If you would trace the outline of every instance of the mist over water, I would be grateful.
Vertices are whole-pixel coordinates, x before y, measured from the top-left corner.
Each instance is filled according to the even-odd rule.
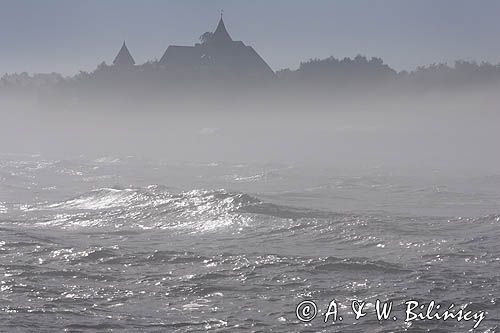
[[[437,169],[452,173],[467,173],[498,172],[499,158],[495,151],[499,136],[497,128],[499,117],[497,110],[498,99],[493,91],[473,93],[438,93],[409,96],[345,96],[340,98],[284,99],[230,98],[217,102],[194,99],[190,102],[154,103],[143,103],[110,98],[108,103],[87,102],[74,105],[53,106],[27,100],[24,106],[18,102],[2,105],[2,114],[0,150],[5,153],[46,154],[56,158],[84,155],[96,156],[113,154],[119,156],[141,156],[173,162],[192,162],[277,163],[358,169],[378,167],[430,172]]]
[[[399,317],[404,319],[401,304],[408,299],[463,305],[488,312],[478,331],[494,332],[498,325],[498,254],[500,186],[497,96],[489,92],[404,96],[301,100],[235,100],[161,104],[137,104],[121,101],[52,106],[39,102],[2,100],[0,155],[1,306],[3,318],[0,330],[12,332],[95,331],[200,332],[208,330],[234,332],[265,331],[288,332],[322,331],[373,332],[439,330],[445,332],[468,331],[474,322],[392,321],[381,324],[373,316],[356,322],[348,318],[350,300],[366,300],[372,310],[376,299],[395,301]],[[332,327],[320,318],[308,325],[298,322],[294,307],[304,299],[317,300],[322,312],[333,298],[343,305],[347,320]]]

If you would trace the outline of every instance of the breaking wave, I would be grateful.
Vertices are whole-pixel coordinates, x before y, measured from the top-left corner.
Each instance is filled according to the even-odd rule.
[[[282,219],[323,218],[327,217],[333,213],[277,205],[265,202],[253,196],[243,193],[234,193],[223,190],[195,190],[177,193],[171,191],[165,186],[152,185],[145,188],[105,188],[97,189],[63,201],[24,207],[25,213],[32,213],[36,215],[36,223],[43,225],[57,226],[65,228],[74,227],[93,227],[132,228],[151,229],[155,228],[185,230],[193,232],[199,232],[217,230],[223,228],[236,228],[237,230],[250,225],[256,216],[264,216]]]

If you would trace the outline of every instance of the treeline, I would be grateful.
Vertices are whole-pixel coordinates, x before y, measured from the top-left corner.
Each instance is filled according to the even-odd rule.
[[[51,96],[77,98],[104,96],[111,96],[121,93],[128,96],[150,98],[171,93],[173,95],[205,92],[209,94],[222,87],[224,92],[253,89],[265,91],[269,93],[280,92],[323,92],[330,93],[357,92],[367,90],[407,91],[412,92],[448,89],[466,89],[500,85],[500,64],[479,63],[464,61],[457,61],[451,66],[447,64],[435,64],[419,67],[412,71],[396,71],[386,64],[379,58],[369,58],[359,55],[353,58],[338,59],[334,57],[323,59],[313,59],[301,63],[298,69],[285,69],[277,71],[274,80],[262,80],[257,77],[244,77],[226,72],[213,72],[194,69],[189,70],[164,68],[154,61],[128,68],[112,66],[102,63],[92,72],[83,72],[71,77],[64,77],[57,73],[29,75],[25,73],[4,75],[0,80],[0,94],[17,94],[32,93],[41,96]]]
[[[299,86],[313,85],[316,89],[320,86],[330,89],[334,87],[339,89],[346,88],[357,88],[361,87],[420,90],[468,88],[474,86],[500,84],[500,64],[494,65],[484,62],[479,64],[475,62],[461,61],[456,61],[453,66],[444,63],[421,66],[412,71],[402,71],[398,72],[386,64],[379,58],[369,58],[359,55],[354,58],[338,59],[334,57],[323,59],[314,59],[301,63],[297,70],[285,69],[277,72],[277,77],[284,85]]]

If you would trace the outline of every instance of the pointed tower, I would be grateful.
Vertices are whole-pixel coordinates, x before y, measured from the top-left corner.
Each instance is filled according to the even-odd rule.
[[[227,30],[221,12],[221,16],[216,29],[207,40],[194,46],[182,46],[170,45],[158,63],[167,70],[180,75],[187,73],[186,77],[192,77],[191,73],[203,73],[203,77],[210,77],[215,74],[217,78],[226,77],[233,77],[244,80],[257,78],[274,79],[275,75],[273,71],[268,65],[252,47],[246,45],[241,41],[234,41],[231,37]]]
[[[221,13],[221,17],[217,27],[213,35],[212,41],[217,44],[224,44],[229,43],[233,41],[226,28],[224,23],[222,14]]]
[[[118,54],[113,62],[114,65],[116,66],[131,67],[135,65],[135,61],[131,55],[126,45],[125,40]]]

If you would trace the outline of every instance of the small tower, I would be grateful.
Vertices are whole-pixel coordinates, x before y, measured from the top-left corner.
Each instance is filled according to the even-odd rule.
[[[127,67],[132,67],[135,65],[135,61],[129,51],[126,45],[125,40],[118,54],[113,62],[114,66]]]
[[[217,27],[214,33],[213,34],[212,41],[217,44],[224,44],[229,43],[233,41],[226,28],[223,19],[223,15],[221,12],[221,16]]]

